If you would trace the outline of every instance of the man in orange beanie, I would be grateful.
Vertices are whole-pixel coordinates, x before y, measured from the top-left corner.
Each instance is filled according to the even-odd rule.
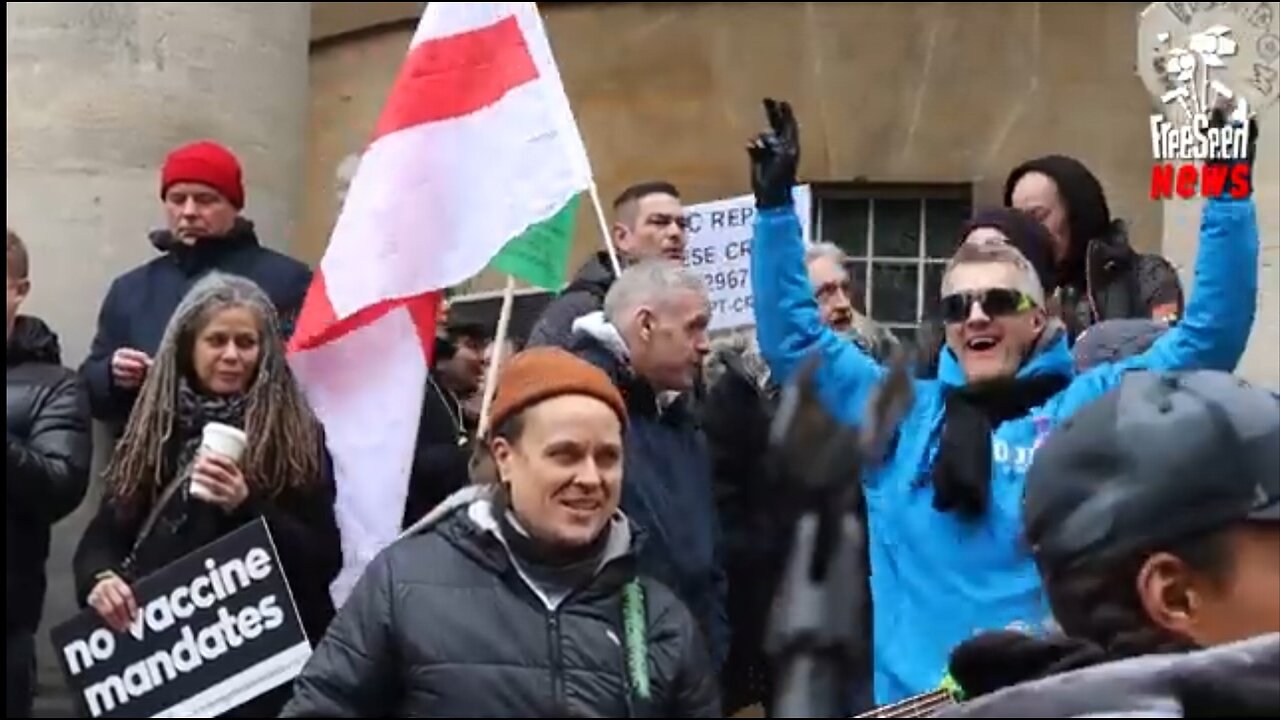
[[[214,270],[243,276],[257,283],[269,295],[287,326],[296,314],[310,285],[311,273],[307,265],[260,245],[252,223],[241,216],[246,197],[241,164],[230,150],[212,141],[200,141],[174,149],[166,158],[160,174],[159,192],[168,226],[151,234],[151,241],[161,255],[115,279],[101,307],[97,332],[81,372],[89,389],[94,416],[108,425],[118,437],[130,412],[172,312],[198,279]]]

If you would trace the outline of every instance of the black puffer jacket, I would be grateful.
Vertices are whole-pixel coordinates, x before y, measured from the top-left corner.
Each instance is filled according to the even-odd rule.
[[[57,336],[39,319],[19,316],[7,346],[6,421],[7,438],[6,487],[6,631],[34,632],[39,624],[46,585],[45,564],[50,546],[50,529],[53,523],[72,512],[81,502],[88,486],[92,449],[88,398],[73,371],[61,365]]]
[[[701,423],[711,452],[716,503],[723,531],[724,559],[730,592],[726,603],[731,632],[730,650],[722,673],[722,695],[726,713],[733,713],[749,705],[770,700],[771,673],[763,641],[789,539],[788,531],[795,518],[794,496],[776,483],[769,462],[769,433],[779,394],[754,343],[745,338],[719,341],[707,363],[707,393],[700,406]]]
[[[615,521],[612,551],[589,586],[572,594],[553,612],[519,571],[501,537],[486,490],[472,487],[458,493],[434,512],[425,533],[406,538],[386,549],[372,562],[294,686],[295,695],[280,717],[557,717],[720,717],[715,683],[693,618],[667,588],[644,580],[651,700],[629,699],[622,602],[623,587],[635,577],[634,545],[626,521]]]
[[[579,318],[602,309],[604,299],[615,278],[607,252],[600,252],[591,258],[579,271],[572,282],[553,300],[547,305],[529,335],[527,347],[550,346],[569,348],[573,342],[573,322]]]

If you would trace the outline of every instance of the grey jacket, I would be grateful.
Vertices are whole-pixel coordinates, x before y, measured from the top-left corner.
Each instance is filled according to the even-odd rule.
[[[1280,711],[1280,634],[1271,634],[1246,641],[1192,653],[1151,655],[1100,665],[1011,687],[936,715],[947,718],[968,718],[1203,717],[1275,717]]]

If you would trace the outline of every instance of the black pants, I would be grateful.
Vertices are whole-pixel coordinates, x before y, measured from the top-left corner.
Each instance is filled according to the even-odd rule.
[[[36,665],[34,636],[31,632],[7,633],[6,644],[6,715],[12,718],[27,718],[31,717],[36,675]]]

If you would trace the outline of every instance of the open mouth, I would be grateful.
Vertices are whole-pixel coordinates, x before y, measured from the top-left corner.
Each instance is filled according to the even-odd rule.
[[[999,343],[998,338],[988,337],[977,337],[969,339],[966,343],[966,348],[971,351],[978,352],[984,352],[995,349]]]

